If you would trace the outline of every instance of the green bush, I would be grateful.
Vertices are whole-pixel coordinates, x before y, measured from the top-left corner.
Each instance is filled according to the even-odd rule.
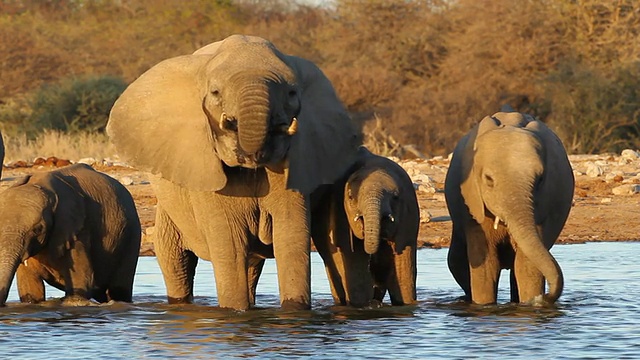
[[[62,80],[58,83],[44,85],[35,93],[31,105],[32,110],[31,123],[37,132],[47,129],[57,130],[72,133],[83,131],[96,132],[103,132],[107,122],[110,110],[115,101],[128,85],[121,78],[107,76]]]

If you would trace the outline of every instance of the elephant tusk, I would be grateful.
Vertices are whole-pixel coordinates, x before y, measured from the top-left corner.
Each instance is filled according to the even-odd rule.
[[[388,216],[387,216],[390,221],[393,222],[395,221],[395,219],[393,215],[392,214],[388,214]]]
[[[364,217],[360,214],[356,214],[353,220],[354,222],[361,221],[363,218]]]
[[[222,112],[220,116],[219,122],[219,126],[220,128],[224,128],[223,124],[227,119],[227,114],[224,112]]]
[[[26,268],[28,266],[27,261],[27,259],[25,259],[23,263]]]
[[[298,123],[297,118],[293,117],[290,125],[286,131],[287,134],[291,136],[295,134],[297,131],[298,127]]]
[[[496,230],[497,230],[499,222],[500,222],[500,218],[496,216],[495,219],[493,226],[493,229]]]

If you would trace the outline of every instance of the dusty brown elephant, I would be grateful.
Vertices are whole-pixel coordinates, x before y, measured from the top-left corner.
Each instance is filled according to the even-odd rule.
[[[562,292],[564,283],[561,268],[548,250],[553,246],[563,227],[570,211],[574,189],[574,177],[565,149],[558,138],[547,126],[527,115],[515,112],[499,112],[483,120],[459,141],[455,149],[445,181],[446,202],[453,222],[452,238],[448,256],[449,269],[464,292],[467,299],[479,304],[496,303],[500,269],[511,269],[511,302],[555,303]],[[549,292],[545,294],[545,278],[549,285]]]
[[[199,257],[213,263],[219,305],[226,308],[247,309],[255,302],[255,287],[265,256],[275,256],[282,308],[310,308],[310,194],[325,184],[333,184],[354,161],[361,137],[322,71],[308,60],[283,54],[269,41],[256,37],[235,35],[200,49],[193,54],[169,59],[157,64],[133,82],[117,101],[112,110],[107,130],[120,155],[136,167],[154,174],[151,180],[158,199],[156,222],[156,254],[164,277],[169,303],[191,302],[193,297],[193,278]]]
[[[76,296],[103,302],[111,300],[131,302],[134,277],[140,248],[141,227],[133,199],[127,189],[116,180],[83,164],[77,164],[49,172],[38,173],[31,176],[0,193],[0,304],[5,304],[12,279],[16,273],[19,296],[22,302],[39,302],[45,300],[45,289],[43,281],[65,292],[66,297]]]
[[[369,268],[373,276],[375,300],[382,301],[388,289],[392,305],[404,305],[416,302],[416,276],[417,272],[416,261],[417,241],[420,218],[420,211],[412,180],[402,167],[388,158],[375,155],[362,147],[362,165],[351,174],[344,188],[344,205],[346,214],[353,236],[364,241],[364,251],[371,256]]]

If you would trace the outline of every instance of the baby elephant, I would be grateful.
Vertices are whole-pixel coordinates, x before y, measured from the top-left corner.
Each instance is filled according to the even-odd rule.
[[[35,174],[0,193],[0,306],[5,304],[14,274],[17,274],[18,290],[21,302],[39,302],[45,300],[45,290],[43,281],[65,292],[66,296],[82,297],[103,302],[111,300],[131,302],[133,282],[140,246],[141,226],[131,194],[118,181],[83,164],[77,164],[53,171]]]
[[[390,159],[372,154],[364,148],[360,148],[362,165],[353,172],[348,179],[344,189],[344,207],[353,236],[364,241],[364,251],[371,256],[369,267],[374,280],[374,299],[381,302],[388,289],[393,306],[416,302],[416,251],[419,226],[419,208],[413,182],[403,168]]]

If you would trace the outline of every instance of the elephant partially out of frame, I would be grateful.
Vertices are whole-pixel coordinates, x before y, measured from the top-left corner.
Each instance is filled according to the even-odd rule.
[[[45,300],[45,289],[43,281],[65,292],[66,297],[92,298],[100,302],[112,300],[131,302],[134,277],[140,248],[141,226],[132,196],[118,181],[83,164],[77,164],[56,170],[32,175],[0,193],[0,306],[5,304],[12,279],[16,274],[19,297],[22,302],[39,302]]]
[[[158,200],[155,247],[170,303],[185,303],[193,300],[193,279],[198,258],[211,261],[214,268],[219,307],[248,310],[255,300],[255,288],[265,257],[274,256],[276,261],[281,307],[297,309],[310,307],[310,231],[311,193],[336,181],[354,161],[362,136],[351,120],[329,81],[317,66],[305,59],[283,54],[270,41],[257,37],[235,35],[201,48],[191,55],[180,56],[160,62],[135,80],[114,104],[106,130],[122,158],[142,170],[152,173],[151,182]]]
[[[574,189],[574,176],[565,150],[559,138],[544,124],[528,115],[515,112],[500,112],[484,119],[459,141],[454,151],[445,182],[445,197],[453,224],[452,237],[448,257],[449,268],[455,279],[465,292],[465,297],[477,304],[496,303],[499,274],[502,268],[511,269],[511,302],[519,302],[552,304],[561,296],[564,283],[561,268],[549,251],[557,239],[570,212]],[[545,294],[545,278],[549,285],[549,292]]]

